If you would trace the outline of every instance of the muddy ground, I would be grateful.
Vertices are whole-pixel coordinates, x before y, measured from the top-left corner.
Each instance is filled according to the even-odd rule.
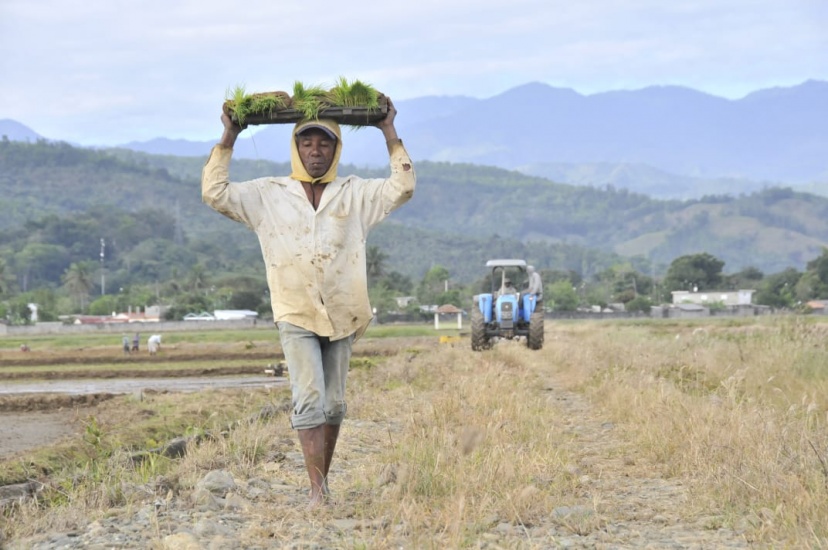
[[[48,446],[77,432],[78,427],[77,418],[84,411],[105,400],[112,398],[115,394],[64,395],[53,394],[36,394],[23,396],[4,396],[0,398],[0,459],[7,458],[20,452]]]
[[[0,422],[4,426],[0,433],[0,458],[20,452],[48,445],[74,433],[75,425],[67,416],[65,412],[4,412],[0,413]]]
[[[77,419],[82,417],[97,404],[124,392],[94,392],[95,387],[106,387],[106,380],[132,380],[138,391],[160,379],[204,377],[209,375],[218,386],[225,380],[236,379],[241,375],[262,375],[269,361],[277,361],[281,357],[275,351],[251,350],[246,352],[224,346],[171,346],[154,356],[140,352],[127,356],[115,353],[110,349],[47,350],[26,352],[0,352],[0,426],[0,458],[7,458],[21,452],[51,445],[79,430]],[[239,366],[206,368],[198,366],[198,362],[218,360],[233,361],[244,360],[250,363]],[[154,364],[162,361],[189,364],[193,367],[171,369],[156,369]],[[72,366],[88,366],[103,365],[98,369],[72,370]],[[31,367],[32,370],[9,372],[6,367]],[[90,378],[97,380],[90,391]],[[56,390],[55,380],[62,382]],[[36,389],[38,385],[44,389],[40,392]]]
[[[278,346],[255,346],[234,343],[230,344],[181,344],[164,346],[159,354],[151,356],[145,350],[126,356],[114,347],[33,350],[29,352],[14,350],[0,350],[0,432],[0,458],[7,458],[19,452],[49,445],[77,431],[77,418],[99,403],[124,393],[72,391],[72,381],[77,380],[76,386],[87,384],[89,379],[142,379],[132,385],[137,388],[156,386],[153,382],[161,379],[207,377],[214,381],[212,386],[235,385],[242,376],[263,376],[265,368],[280,361],[283,357]],[[397,353],[401,346],[412,344],[412,339],[361,340],[354,347],[354,358],[366,358]],[[177,363],[180,368],[158,369],[157,363]],[[49,381],[60,380],[63,391],[53,391]],[[244,363],[237,366],[220,366],[222,360]],[[43,385],[43,392],[32,391],[30,386],[39,382]],[[16,386],[25,382],[28,390],[24,393],[15,391]],[[97,369],[87,369],[88,365],[102,365]],[[72,366],[83,366],[84,370],[73,370]],[[18,367],[31,367],[22,373]],[[209,363],[214,366],[206,367],[198,363]],[[13,373],[6,367],[17,367]]]

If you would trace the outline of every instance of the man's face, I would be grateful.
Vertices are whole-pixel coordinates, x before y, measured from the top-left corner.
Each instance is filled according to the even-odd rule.
[[[298,135],[297,146],[299,156],[306,170],[311,177],[318,178],[327,173],[331,166],[334,157],[336,146],[336,141],[332,139],[324,132],[318,129],[310,129]]]

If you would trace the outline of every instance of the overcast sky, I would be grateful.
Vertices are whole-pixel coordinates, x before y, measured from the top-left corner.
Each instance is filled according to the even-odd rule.
[[[210,0],[0,0],[0,119],[9,118],[25,124],[43,136],[88,145],[110,145],[162,136],[198,140],[218,138],[220,108],[228,89],[241,84],[249,91],[291,90],[295,81],[329,86],[339,76],[366,81],[396,100],[432,95],[463,95],[485,99],[527,82],[541,82],[586,94],[615,89],[638,89],[651,85],[682,85],[734,100],[760,88],[795,85],[809,79],[828,80],[828,0],[414,0],[407,2],[277,0],[234,2]]]

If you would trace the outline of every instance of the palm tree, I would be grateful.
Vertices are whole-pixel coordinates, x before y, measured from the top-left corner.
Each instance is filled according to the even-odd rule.
[[[94,262],[87,261],[72,263],[66,270],[62,276],[63,285],[72,297],[78,300],[79,306],[82,311],[85,308],[87,299],[91,290],[94,286],[93,275],[96,268]]]
[[[376,246],[369,246],[366,250],[366,268],[369,284],[373,284],[385,274],[385,263],[388,258],[389,257]]]

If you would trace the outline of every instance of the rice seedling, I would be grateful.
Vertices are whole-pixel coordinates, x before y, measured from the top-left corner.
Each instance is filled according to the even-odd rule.
[[[290,102],[290,98],[286,94],[278,92],[270,92],[266,93],[252,94],[250,109],[252,113],[261,114],[272,114],[274,111],[286,108]]]
[[[315,85],[307,87],[300,81],[296,81],[293,90],[293,107],[302,114],[303,118],[308,119],[318,119],[319,111],[324,107],[329,105],[328,99],[328,91],[320,86]]]
[[[318,119],[323,110],[334,107],[363,108],[369,111],[378,111],[381,94],[373,87],[359,80],[350,81],[344,77],[340,77],[332,88],[328,89],[319,85],[306,85],[300,81],[295,82],[292,91],[292,96],[283,91],[249,94],[243,86],[237,86],[227,91],[223,110],[231,115],[242,125],[252,116],[266,116],[273,120],[274,113],[288,109],[294,109],[302,119]],[[284,122],[292,122],[292,118],[285,118]]]
[[[369,109],[377,109],[379,106],[379,93],[370,85],[359,80],[355,80],[350,82],[344,77],[340,77],[334,87],[330,90],[329,95],[331,104],[335,106],[351,107],[358,106],[365,107]]]
[[[224,104],[225,111],[235,116],[240,125],[243,125],[245,120],[250,113],[251,98],[246,92],[244,85],[238,85],[226,92],[226,100]]]
[[[230,90],[226,94],[226,100],[224,106],[225,111],[233,114],[239,124],[243,126],[248,117],[252,115],[272,115],[274,111],[284,109],[290,105],[290,98],[285,92],[271,92],[248,94],[244,86],[237,86]]]

